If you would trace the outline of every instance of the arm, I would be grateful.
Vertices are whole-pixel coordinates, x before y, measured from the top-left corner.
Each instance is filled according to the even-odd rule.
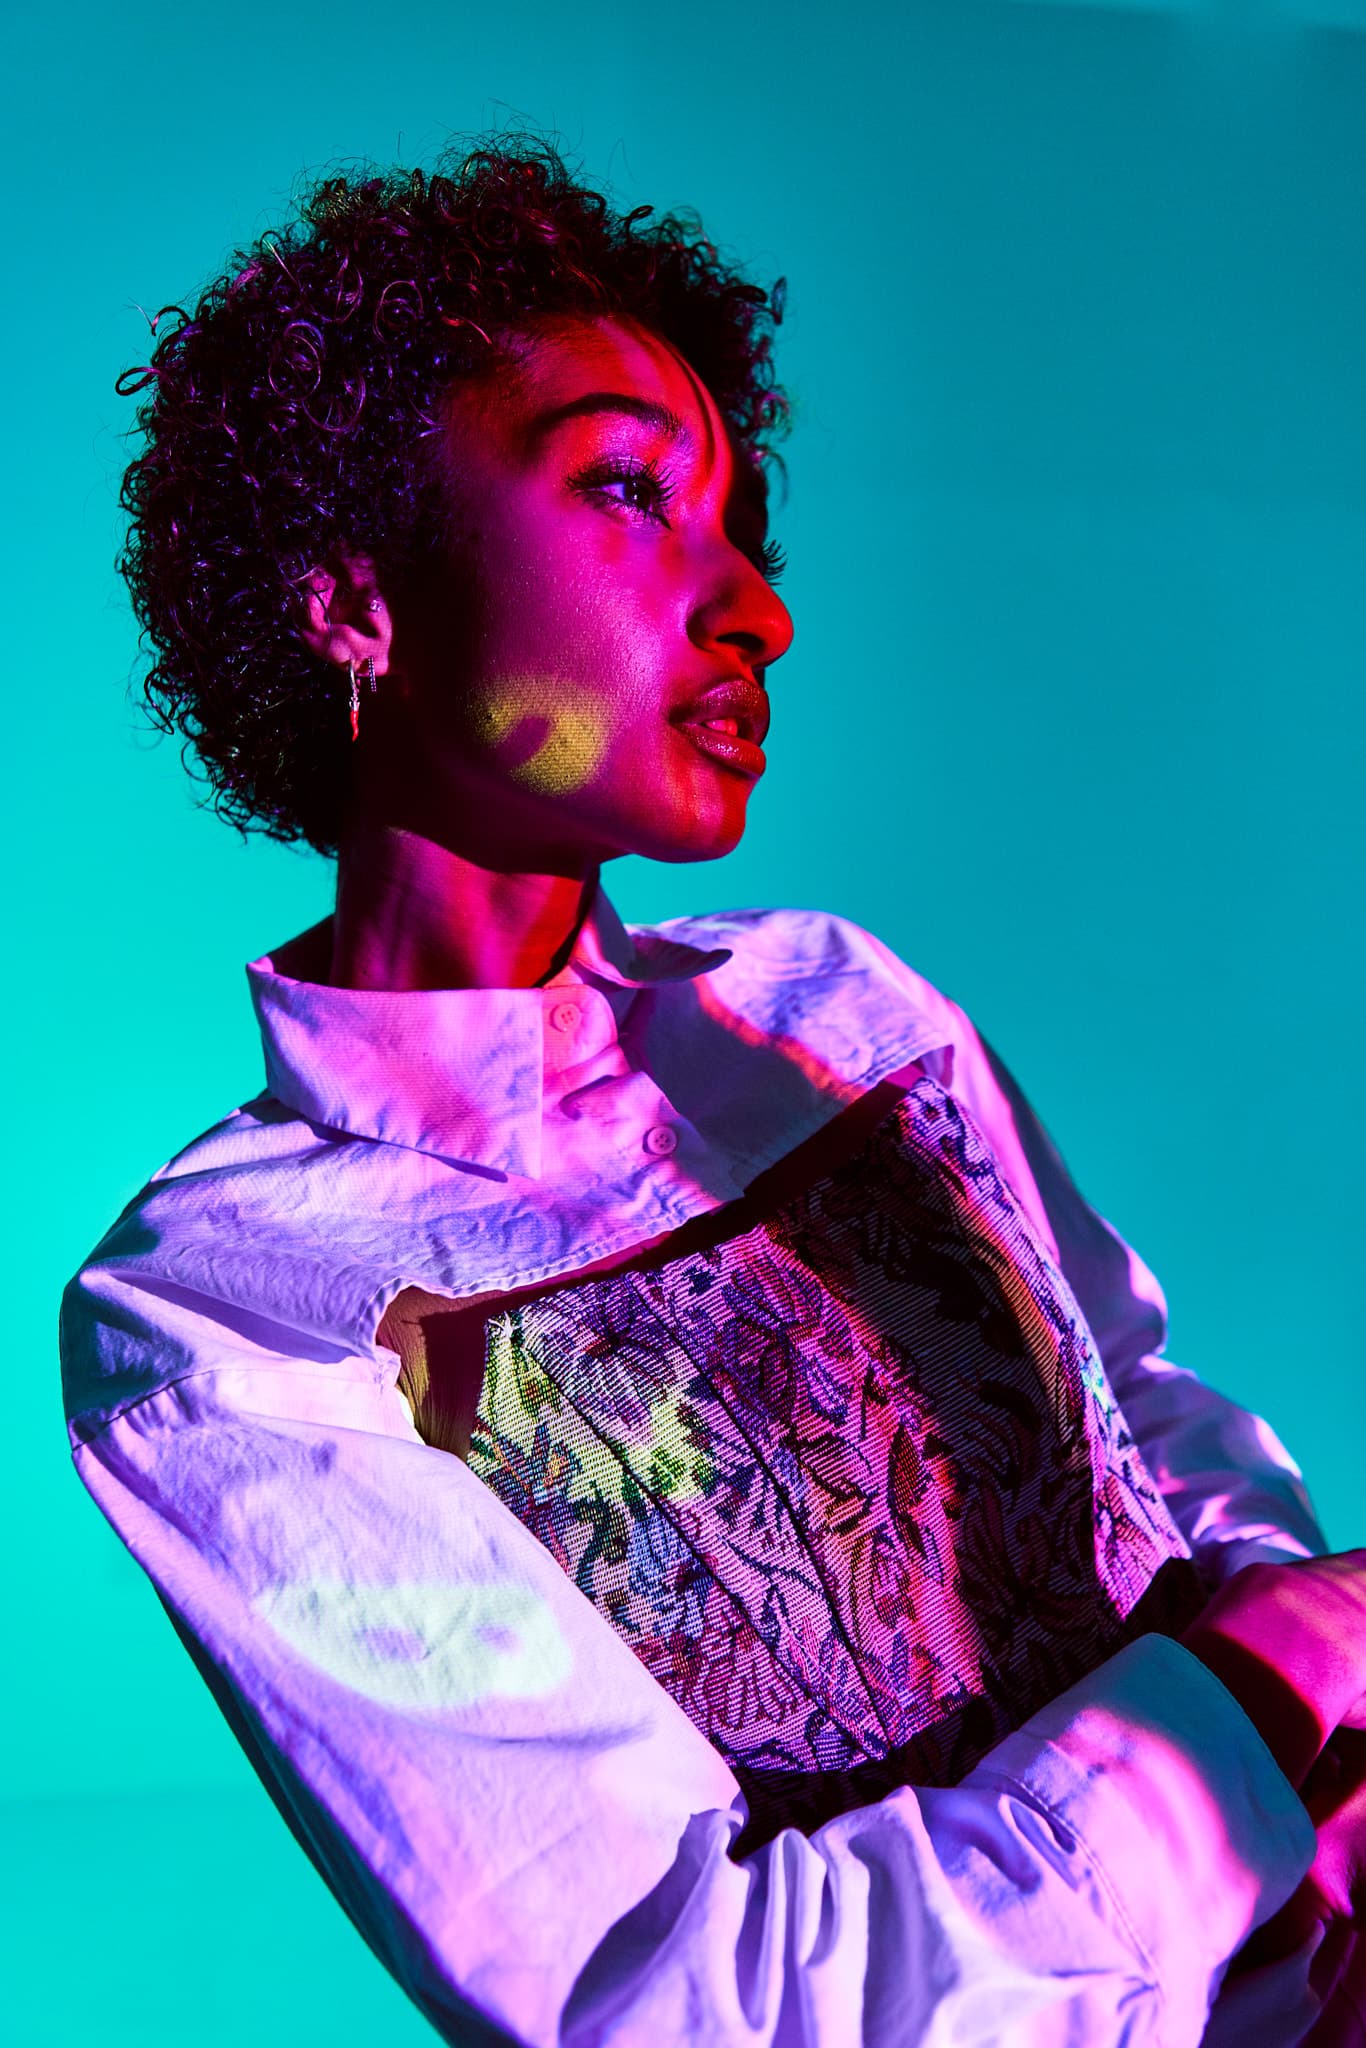
[[[805,2042],[816,2048],[1004,2036],[1026,2048],[1076,2041],[1195,2047],[1220,1965],[1292,1892],[1313,1856],[1313,1830],[1251,1726],[1198,1659],[1161,1637],[1136,1642],[1002,1744],[956,1789],[901,1792],[802,1837],[792,1830],[741,1863],[727,1855],[742,1815],[731,1771],[529,1534],[455,1458],[422,1444],[380,1363],[235,1315],[202,1296],[94,1267],[67,1293],[63,1337],[72,1386],[97,1384],[101,1362],[136,1376],[139,1358],[174,1355],[183,1376],[104,1421],[76,1422],[76,1462],[87,1487],[152,1579],[273,1795],[356,1926],[444,2037],[552,2045]]]
[[[1112,1386],[1155,1481],[1210,1584],[1220,1584],[1247,1563],[1321,1555],[1327,1547],[1296,1465],[1269,1425],[1161,1356],[1168,1326],[1162,1289],[1141,1259],[1080,1195],[1051,1140],[1009,1072],[960,1010],[956,1012],[953,1088],[983,1127],[1026,1209],[1050,1239],[1098,1343]]]

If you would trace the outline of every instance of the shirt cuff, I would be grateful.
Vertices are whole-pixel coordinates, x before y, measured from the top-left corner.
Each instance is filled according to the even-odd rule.
[[[1296,1889],[1315,1854],[1315,1831],[1304,1808],[1243,1709],[1200,1660],[1171,1638],[1155,1634],[1140,1637],[1038,1713],[990,1754],[965,1783],[1004,1783],[1049,1815],[1065,1852],[1073,1836],[1161,1989],[1167,2018],[1163,2036],[1175,2042],[1198,2041],[1224,1965],[1255,1927],[1265,1922]]]

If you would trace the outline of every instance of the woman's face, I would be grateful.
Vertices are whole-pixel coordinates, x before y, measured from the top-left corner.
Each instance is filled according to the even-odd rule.
[[[670,861],[717,857],[739,841],[769,719],[765,674],[790,646],[792,621],[761,569],[766,530],[764,485],[689,365],[660,338],[623,320],[564,322],[518,346],[518,360],[487,383],[457,387],[449,400],[442,457],[453,523],[448,555],[407,602],[396,605],[387,691],[398,689],[404,733],[386,781],[412,824],[488,865],[575,871],[628,851]]]

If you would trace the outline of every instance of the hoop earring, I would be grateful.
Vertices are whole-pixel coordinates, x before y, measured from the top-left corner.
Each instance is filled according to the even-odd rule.
[[[358,672],[354,660],[349,659],[347,664],[350,687],[350,718],[351,738],[354,743],[358,738],[360,697]],[[364,675],[372,695],[377,689],[377,678],[373,658],[367,657],[360,670]]]

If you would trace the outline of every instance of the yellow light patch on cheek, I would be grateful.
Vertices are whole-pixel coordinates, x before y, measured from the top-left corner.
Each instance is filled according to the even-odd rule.
[[[493,753],[512,781],[534,793],[556,796],[572,793],[591,780],[605,752],[608,736],[607,706],[578,687],[554,676],[535,675],[506,679],[489,689],[473,713],[475,738]]]

